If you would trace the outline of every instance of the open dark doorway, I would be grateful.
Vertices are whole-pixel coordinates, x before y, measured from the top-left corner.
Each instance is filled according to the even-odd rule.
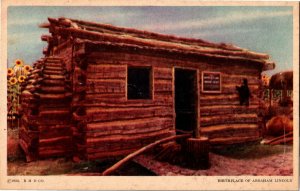
[[[197,85],[196,80],[197,82],[196,72],[195,70],[181,69],[175,69],[175,101],[176,123],[176,134],[180,134],[184,132],[193,131],[197,129]]]

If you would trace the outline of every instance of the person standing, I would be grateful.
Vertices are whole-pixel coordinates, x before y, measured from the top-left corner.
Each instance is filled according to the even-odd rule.
[[[243,79],[243,84],[240,86],[236,86],[236,90],[238,91],[239,95],[240,105],[244,105],[245,104],[247,106],[249,106],[249,99],[251,94],[248,86],[248,82],[247,79]]]

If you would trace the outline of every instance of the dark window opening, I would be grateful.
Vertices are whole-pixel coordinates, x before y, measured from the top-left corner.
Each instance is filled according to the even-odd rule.
[[[128,79],[127,84],[127,98],[130,99],[151,99],[151,82],[150,84],[151,78],[151,68],[132,67],[128,67],[128,71],[127,76]]]

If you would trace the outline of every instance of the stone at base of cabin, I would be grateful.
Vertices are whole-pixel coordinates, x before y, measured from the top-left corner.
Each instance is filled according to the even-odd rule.
[[[187,164],[188,168],[195,169],[207,169],[210,167],[209,158],[209,152],[210,148],[209,139],[206,137],[201,137],[199,138],[190,138],[186,140],[186,146],[184,150],[185,150],[186,154]]]

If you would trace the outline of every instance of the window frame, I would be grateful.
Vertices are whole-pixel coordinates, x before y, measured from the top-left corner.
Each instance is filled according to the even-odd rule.
[[[127,65],[126,70],[126,92],[125,90],[126,96],[126,100],[129,101],[134,101],[132,102],[141,101],[153,101],[154,97],[153,84],[154,84],[153,79],[154,81],[153,74],[153,67],[150,65],[143,66],[139,65]],[[128,70],[131,68],[140,69],[148,69],[149,71],[149,98],[142,98],[138,99],[134,98],[129,98],[128,93],[128,82],[129,74]]]

